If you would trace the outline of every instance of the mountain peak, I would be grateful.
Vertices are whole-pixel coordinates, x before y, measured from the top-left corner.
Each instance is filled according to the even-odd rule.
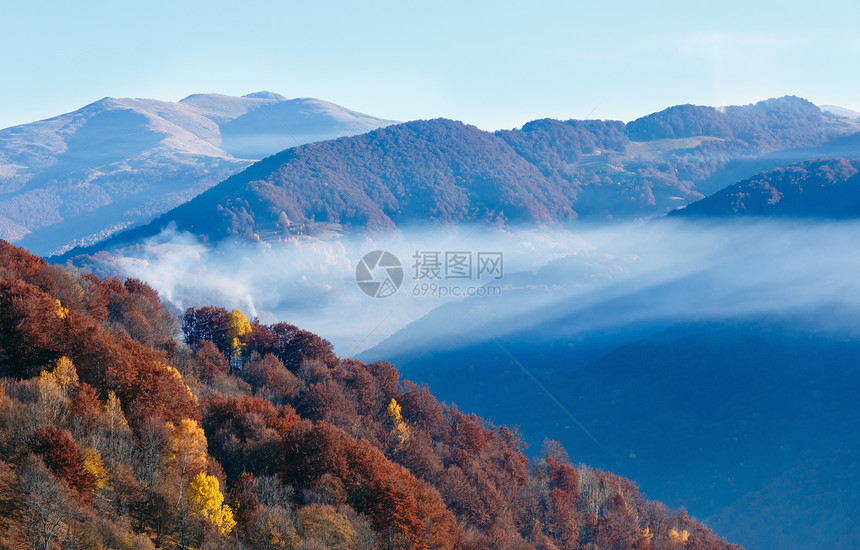
[[[244,98],[213,93],[192,94],[178,102],[139,98],[103,97],[72,113],[0,131],[0,239],[15,240],[45,255],[73,244],[93,242],[118,229],[146,221],[186,201],[257,160],[296,145],[363,133],[393,123],[318,100],[318,106],[297,105],[272,92],[260,92]],[[131,170],[135,173],[134,184],[122,185]],[[43,196],[52,196],[50,205],[44,202]]]
[[[255,92],[241,96],[245,98],[264,99],[274,99],[283,101],[287,99],[286,97],[280,94],[274,92],[266,91]]]

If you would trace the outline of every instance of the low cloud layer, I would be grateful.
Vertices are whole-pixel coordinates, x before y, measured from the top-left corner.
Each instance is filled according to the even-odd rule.
[[[696,223],[662,221],[573,230],[524,229],[504,231],[475,227],[407,231],[395,234],[327,239],[306,239],[259,245],[204,245],[189,235],[168,230],[131,253],[101,259],[93,266],[98,272],[137,277],[150,283],[177,309],[208,304],[239,308],[266,323],[285,320],[331,339],[340,355],[354,355],[373,346],[442,305],[450,304],[431,317],[434,322],[414,346],[443,342],[452,332],[473,334],[475,338],[501,336],[564,317],[568,330],[584,331],[663,318],[714,318],[751,314],[777,314],[828,307],[832,317],[817,320],[833,328],[853,330],[855,321],[842,312],[860,309],[860,222],[759,222]],[[415,251],[444,252],[469,252],[474,260],[478,252],[502,252],[505,259],[503,279],[415,280]],[[390,251],[401,260],[404,270],[403,286],[393,295],[383,299],[366,296],[355,283],[356,264],[365,253],[378,249]],[[451,304],[467,298],[428,292],[427,283],[463,292],[486,285],[497,287],[500,294],[467,300],[473,315],[460,315],[463,309]]]
[[[746,317],[790,316],[810,330],[826,331],[843,336],[860,332],[860,277],[860,222],[725,221],[720,223],[659,220],[645,225],[627,225],[589,234],[593,245],[550,263],[534,274],[510,279],[511,287],[500,297],[473,299],[463,305],[446,305],[389,341],[378,351],[385,356],[462,346],[492,338],[507,339],[523,337],[557,341],[602,332],[629,333],[635,328],[657,328],[680,322]]]
[[[279,243],[244,245],[232,243],[212,247],[202,244],[189,234],[167,230],[130,252],[95,259],[89,266],[98,273],[140,278],[155,287],[163,298],[179,310],[192,306],[212,304],[239,308],[266,323],[284,320],[317,333],[332,341],[339,354],[352,355],[377,343],[441,304],[461,299],[450,294],[473,292],[491,282],[501,286],[510,273],[536,270],[549,261],[594,246],[590,239],[574,232],[526,230],[497,232],[479,226],[445,230],[407,231],[393,234],[325,239],[298,239]],[[445,252],[466,252],[476,264],[478,252],[502,252],[505,276],[498,282],[488,276],[477,279],[477,265],[473,265],[470,279],[443,280],[415,279],[415,252],[438,252],[444,270]],[[404,277],[401,288],[392,296],[381,298],[370,297],[360,290],[356,282],[356,266],[361,257],[372,250],[386,250],[395,254],[403,265]],[[436,291],[426,286],[436,284]]]

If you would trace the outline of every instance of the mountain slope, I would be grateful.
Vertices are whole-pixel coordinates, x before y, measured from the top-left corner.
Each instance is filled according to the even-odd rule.
[[[571,550],[594,547],[668,550],[679,547],[713,550],[738,550],[686,514],[645,499],[629,480],[581,465],[574,467],[559,444],[547,443],[539,459],[528,463],[519,433],[439,403],[426,389],[399,379],[399,373],[385,361],[371,364],[335,358],[328,341],[286,323],[249,323],[241,312],[212,307],[187,310],[181,322],[185,345],[175,342],[176,320],[161,306],[157,293],[139,280],[100,279],[57,268],[5,242],[0,242],[0,543],[4,547],[43,547],[228,548],[243,547],[434,550]]]
[[[298,98],[267,104],[221,125],[221,149],[238,158],[260,159],[282,150],[302,144],[365,133],[392,123],[352,111],[331,103],[311,98]]]
[[[685,208],[672,212],[672,216],[708,218],[747,216],[804,218],[814,217],[823,218],[860,218],[860,178],[858,172],[860,161],[837,158],[806,161],[764,173],[726,188]]]
[[[169,223],[213,241],[236,235],[246,237],[274,231],[286,237],[291,228],[311,221],[344,225],[353,229],[390,229],[400,224],[414,224],[424,221],[444,223],[477,221],[548,222],[554,219],[571,219],[575,217],[570,196],[541,176],[538,170],[493,136],[476,128],[445,120],[411,122],[378,130],[362,136],[309,145],[282,152],[255,165],[130,235],[154,235]],[[281,220],[282,214],[290,221],[285,225]]]
[[[844,135],[857,131],[854,126],[824,117],[819,108],[804,100],[788,96],[721,112],[711,108],[680,106],[624,125],[613,121],[534,120],[518,130],[489,133],[449,120],[415,121],[332,142],[304,146],[274,156],[225,181],[207,193],[145,226],[92,250],[138,241],[172,224],[209,242],[236,237],[277,241],[299,233],[345,228],[349,231],[375,230],[426,223],[482,222],[498,225],[524,223],[564,223],[574,219],[598,221],[645,218],[666,213],[722,186],[723,174],[744,174],[752,167],[748,162],[781,163],[795,156],[805,159],[812,149],[820,156],[830,147],[844,147]],[[277,103],[235,120],[237,126],[246,117],[263,118]]]
[[[856,468],[860,442],[852,424],[860,412],[853,394],[860,389],[857,262],[858,221],[724,221],[718,224],[675,220],[644,224],[616,234],[599,247],[551,263],[537,273],[506,274],[501,295],[445,304],[358,357],[366,361],[385,356],[408,377],[425,382],[439,396],[505,424],[516,415],[524,434],[555,438],[587,457],[586,462],[625,474],[667,503],[680,504],[748,547],[771,549],[854,548],[860,539],[848,512],[860,506]]]
[[[548,404],[549,400],[494,341],[442,351],[391,356],[405,376],[421,380],[442,397],[477,410],[499,422],[509,421],[515,410],[523,433],[558,438],[567,448],[575,448],[584,461],[626,475],[674,506],[681,502],[698,517],[747,547],[766,549],[854,548],[858,539],[847,510],[857,509],[857,481],[850,474],[856,467],[860,441],[851,424],[860,412],[852,396],[860,387],[860,375],[856,368],[860,353],[856,343],[810,334],[792,327],[792,321],[760,318],[677,325],[662,331],[615,331],[609,340],[606,333],[577,335],[574,339],[541,338],[555,323],[499,340],[503,347],[540,379],[589,432],[581,431],[570,417]]]
[[[79,243],[93,242],[126,227],[143,222],[186,201],[248,164],[285,148],[320,139],[328,139],[364,132],[391,123],[310,98],[289,100],[276,94],[263,93],[240,97],[205,94],[193,95],[177,103],[153,100],[104,98],[79,110],[47,120],[0,130],[0,237],[19,243],[46,254]],[[241,143],[251,141],[255,146],[242,148]],[[263,109],[264,115],[253,115]]]
[[[631,140],[650,141],[658,139],[708,136],[731,140],[741,140],[762,149],[785,149],[818,144],[826,138],[827,128],[820,109],[808,101],[791,96],[776,99],[770,99],[746,106],[731,106],[720,109],[691,105],[675,106],[631,122],[628,129]]]

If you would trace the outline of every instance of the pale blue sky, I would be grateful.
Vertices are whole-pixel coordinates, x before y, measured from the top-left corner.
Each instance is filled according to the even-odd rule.
[[[266,89],[292,97],[317,97],[381,117],[403,120],[444,116],[489,129],[512,128],[534,118],[583,118],[596,108],[591,118],[632,119],[676,103],[739,104],[793,93],[819,104],[837,104],[860,111],[860,4],[854,0],[831,2],[642,2],[638,1],[568,2],[411,2],[280,2],[246,1],[241,4],[215,1],[80,2],[4,1],[0,9],[0,127],[58,115],[106,96],[178,100],[191,93],[214,92],[237,95]]]

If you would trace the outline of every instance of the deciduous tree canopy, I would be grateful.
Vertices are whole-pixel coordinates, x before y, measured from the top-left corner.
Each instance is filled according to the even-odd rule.
[[[151,288],[139,281],[102,280],[53,267],[16,248],[0,242],[0,528],[0,547],[201,548],[485,549],[678,548],[728,549],[732,547],[693,519],[644,498],[630,481],[571,462],[559,445],[549,444],[530,465],[517,432],[439,403],[426,388],[401,380],[393,365],[338,359],[327,340],[286,323],[267,325],[215,306],[187,310],[181,322],[186,345],[169,345],[180,330]]]

